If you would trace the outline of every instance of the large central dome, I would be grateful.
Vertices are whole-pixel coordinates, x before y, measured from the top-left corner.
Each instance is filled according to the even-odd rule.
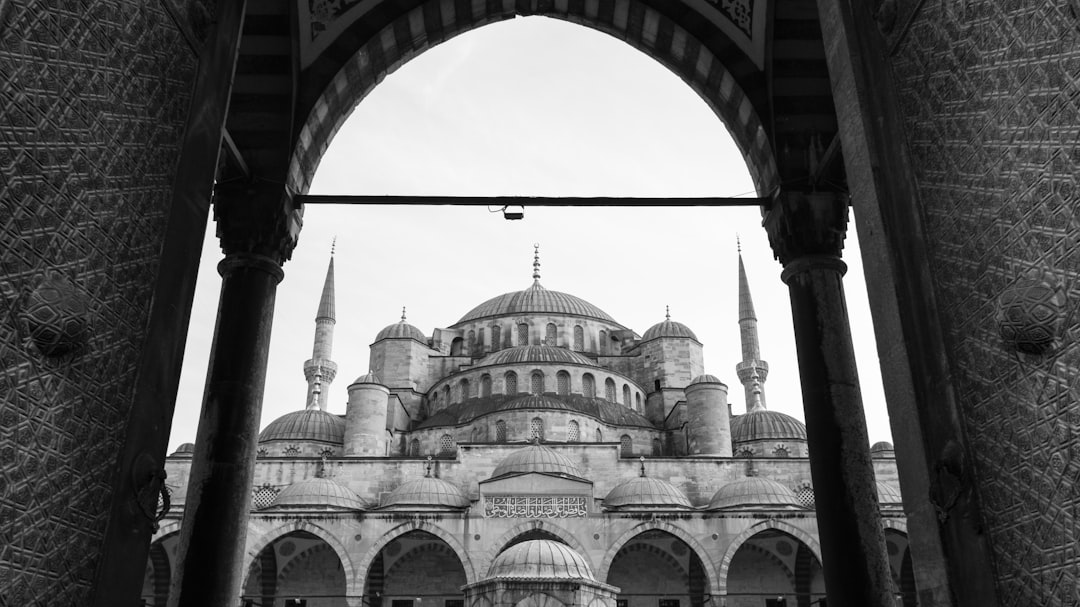
[[[457,322],[454,326],[480,319],[506,315],[529,314],[539,313],[544,314],[571,315],[592,318],[618,324],[611,316],[594,305],[573,295],[546,289],[536,281],[532,286],[525,290],[506,293],[488,300],[472,309]]]

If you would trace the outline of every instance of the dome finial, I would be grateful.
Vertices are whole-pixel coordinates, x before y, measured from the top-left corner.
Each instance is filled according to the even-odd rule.
[[[737,232],[736,236],[737,246],[737,251],[741,256],[741,241],[739,236]]]
[[[401,318],[401,322],[406,322],[406,306],[403,305],[402,310]]]
[[[539,245],[538,243],[534,243],[534,252],[533,273],[532,277],[537,284],[539,283],[540,275]]]
[[[670,306],[666,304],[665,309],[665,319],[669,321],[670,321],[671,318],[670,313]]]
[[[425,478],[431,478],[432,465],[433,465],[432,461],[433,459],[431,455],[428,455],[426,459],[425,468]]]
[[[331,253],[331,257],[333,257],[335,253],[336,247],[336,235],[335,235],[332,240]]]
[[[645,459],[644,455],[639,457],[640,467],[640,477],[646,477],[645,466]]]

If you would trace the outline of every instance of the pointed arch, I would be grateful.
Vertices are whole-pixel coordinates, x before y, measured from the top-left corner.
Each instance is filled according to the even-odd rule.
[[[244,563],[244,571],[250,572],[255,561],[259,558],[262,551],[277,539],[294,532],[306,532],[316,537],[327,544],[334,550],[342,565],[346,580],[346,594],[362,594],[362,576],[357,576],[356,571],[348,551],[339,539],[339,533],[334,533],[319,525],[306,521],[297,521],[293,520],[274,527],[263,533],[253,540],[249,538],[246,551],[247,558]],[[246,587],[248,579],[244,579],[242,587]],[[361,586],[358,592],[356,588],[358,582]]]
[[[430,534],[445,542],[453,551],[461,563],[465,571],[467,584],[475,583],[477,579],[473,563],[464,547],[456,537],[439,527],[423,521],[410,521],[390,529],[377,539],[358,562],[356,571],[363,572],[361,576],[361,587],[357,589],[350,586],[350,593],[358,596],[363,594],[362,581],[377,555],[391,541],[411,531],[422,531]]]
[[[717,574],[719,581],[718,594],[725,594],[727,589],[727,578],[731,563],[738,549],[752,537],[763,531],[770,530],[776,530],[786,533],[804,544],[812,553],[819,563],[822,563],[821,550],[818,540],[811,534],[787,522],[774,519],[769,519],[745,529],[734,538],[725,551],[717,569]]]
[[[485,572],[489,569],[492,562],[515,538],[532,531],[540,531],[554,536],[581,555],[592,571],[596,570],[585,547],[573,533],[549,521],[532,520],[518,524],[508,530],[492,543],[491,548],[483,557],[483,561],[478,563],[480,570]]]
[[[640,523],[625,532],[609,546],[599,568],[595,571],[597,580],[608,580],[611,566],[620,549],[636,537],[646,532],[656,530],[665,532],[684,542],[695,553],[702,565],[707,581],[707,594],[713,595],[722,594],[715,565],[707,549],[694,537],[678,526],[664,521],[653,520]]]

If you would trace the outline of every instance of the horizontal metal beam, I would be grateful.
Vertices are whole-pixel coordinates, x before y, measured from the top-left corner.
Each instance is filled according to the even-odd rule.
[[[769,203],[770,198],[754,197],[674,197],[670,198],[650,197],[544,197],[510,196],[483,197],[479,196],[400,196],[378,195],[309,195],[297,195],[297,200],[303,204],[431,205],[456,205],[497,207],[512,206],[619,206],[628,207],[651,206],[711,206],[758,207]]]

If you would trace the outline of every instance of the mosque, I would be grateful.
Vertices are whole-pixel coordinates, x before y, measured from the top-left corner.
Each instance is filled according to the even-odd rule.
[[[305,407],[274,420],[260,434],[246,546],[243,604],[252,606],[447,607],[763,607],[824,605],[824,583],[805,426],[799,420],[768,408],[765,389],[769,366],[761,356],[754,305],[740,252],[738,296],[742,360],[735,369],[747,407],[740,415],[733,412],[726,383],[706,371],[702,345],[691,328],[667,317],[639,334],[583,298],[542,287],[536,252],[531,286],[493,297],[428,335],[405,319],[381,329],[370,346],[370,369],[350,383],[345,411],[330,411],[322,394],[339,372],[331,356],[335,326],[334,261],[331,257],[316,317],[313,353],[303,369],[308,388]],[[915,606],[914,579],[892,445],[882,442],[870,448],[898,605]],[[144,605],[166,605],[193,446],[186,443],[170,456],[166,466],[173,507],[153,539],[143,590]]]

